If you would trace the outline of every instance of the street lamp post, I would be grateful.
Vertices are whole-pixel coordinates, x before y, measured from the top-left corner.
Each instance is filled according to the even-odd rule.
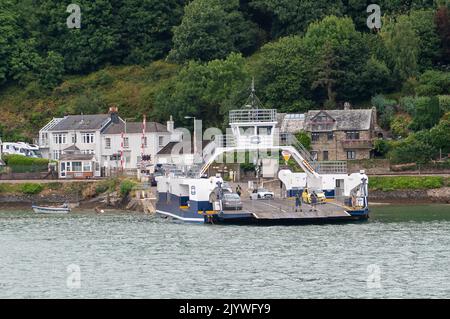
[[[193,138],[194,148],[193,146],[194,152],[194,164],[196,161],[196,156],[198,153],[199,147],[197,137],[197,120],[195,116],[186,116],[183,118],[188,119],[193,119],[194,121]]]

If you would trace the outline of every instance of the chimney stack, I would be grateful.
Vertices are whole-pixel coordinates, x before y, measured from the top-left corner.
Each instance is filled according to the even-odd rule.
[[[174,123],[172,115],[171,114],[170,119],[171,120],[167,121],[167,130],[168,132],[173,133],[174,131]]]
[[[119,123],[118,108],[115,106],[111,106],[109,109],[109,114],[111,118],[111,121],[115,124]]]

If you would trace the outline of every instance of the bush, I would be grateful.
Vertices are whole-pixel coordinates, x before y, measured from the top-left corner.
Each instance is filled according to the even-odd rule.
[[[121,182],[120,187],[120,191],[121,195],[123,198],[127,197],[132,190],[135,185],[135,184],[133,181],[129,180],[125,180]]]
[[[369,178],[369,189],[372,190],[390,191],[394,190],[413,189],[428,189],[439,188],[444,186],[444,178],[440,176],[402,176],[382,177],[378,176]]]
[[[378,139],[374,141],[374,150],[376,154],[376,156],[379,156],[384,157],[389,151],[391,147],[388,141],[387,141],[383,139]]]
[[[303,131],[296,134],[295,135],[296,138],[307,150],[311,150],[311,137],[305,132]]]
[[[95,189],[96,195],[104,193],[108,191],[111,192],[115,190],[118,184],[118,180],[116,179],[107,179],[96,184]]]
[[[20,189],[22,193],[32,195],[40,193],[44,188],[41,184],[27,183],[25,183],[20,186]]]
[[[438,123],[443,113],[440,108],[439,103],[439,99],[435,96],[433,97],[420,97],[415,100],[415,111],[413,116],[413,120],[409,126],[410,129],[417,131],[431,128]]]
[[[17,173],[26,172],[40,172],[47,171],[48,169],[49,160],[41,158],[32,158],[20,155],[13,155],[9,154],[2,157],[9,168],[10,167],[12,171]]]

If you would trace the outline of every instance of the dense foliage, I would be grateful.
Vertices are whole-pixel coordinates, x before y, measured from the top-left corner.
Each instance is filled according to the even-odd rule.
[[[230,108],[240,107],[245,100],[253,76],[262,105],[286,112],[305,112],[313,108],[338,108],[348,101],[357,106],[377,108],[380,127],[392,132],[393,142],[377,144],[379,152],[400,163],[414,160],[413,154],[421,153],[419,161],[427,162],[446,150],[447,118],[444,114],[450,111],[450,10],[447,0],[425,1],[378,0],[383,16],[381,30],[371,30],[366,26],[368,0],[337,1],[311,0],[122,0],[77,0],[81,10],[81,29],[69,29],[66,24],[68,16],[67,3],[54,0],[1,0],[0,5],[0,135],[5,140],[30,140],[50,118],[67,114],[104,112],[110,104],[118,105],[123,117],[139,119],[144,112],[154,120],[165,121],[172,113],[178,125],[192,125],[184,116],[189,115],[204,119],[204,126],[223,126]]]

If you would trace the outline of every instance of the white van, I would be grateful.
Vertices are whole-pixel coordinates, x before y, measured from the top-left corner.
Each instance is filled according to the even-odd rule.
[[[41,155],[38,147],[34,145],[32,146],[28,144],[23,142],[14,143],[6,142],[8,143],[3,143],[3,154],[7,154],[20,155],[28,157],[38,158],[42,157]]]

